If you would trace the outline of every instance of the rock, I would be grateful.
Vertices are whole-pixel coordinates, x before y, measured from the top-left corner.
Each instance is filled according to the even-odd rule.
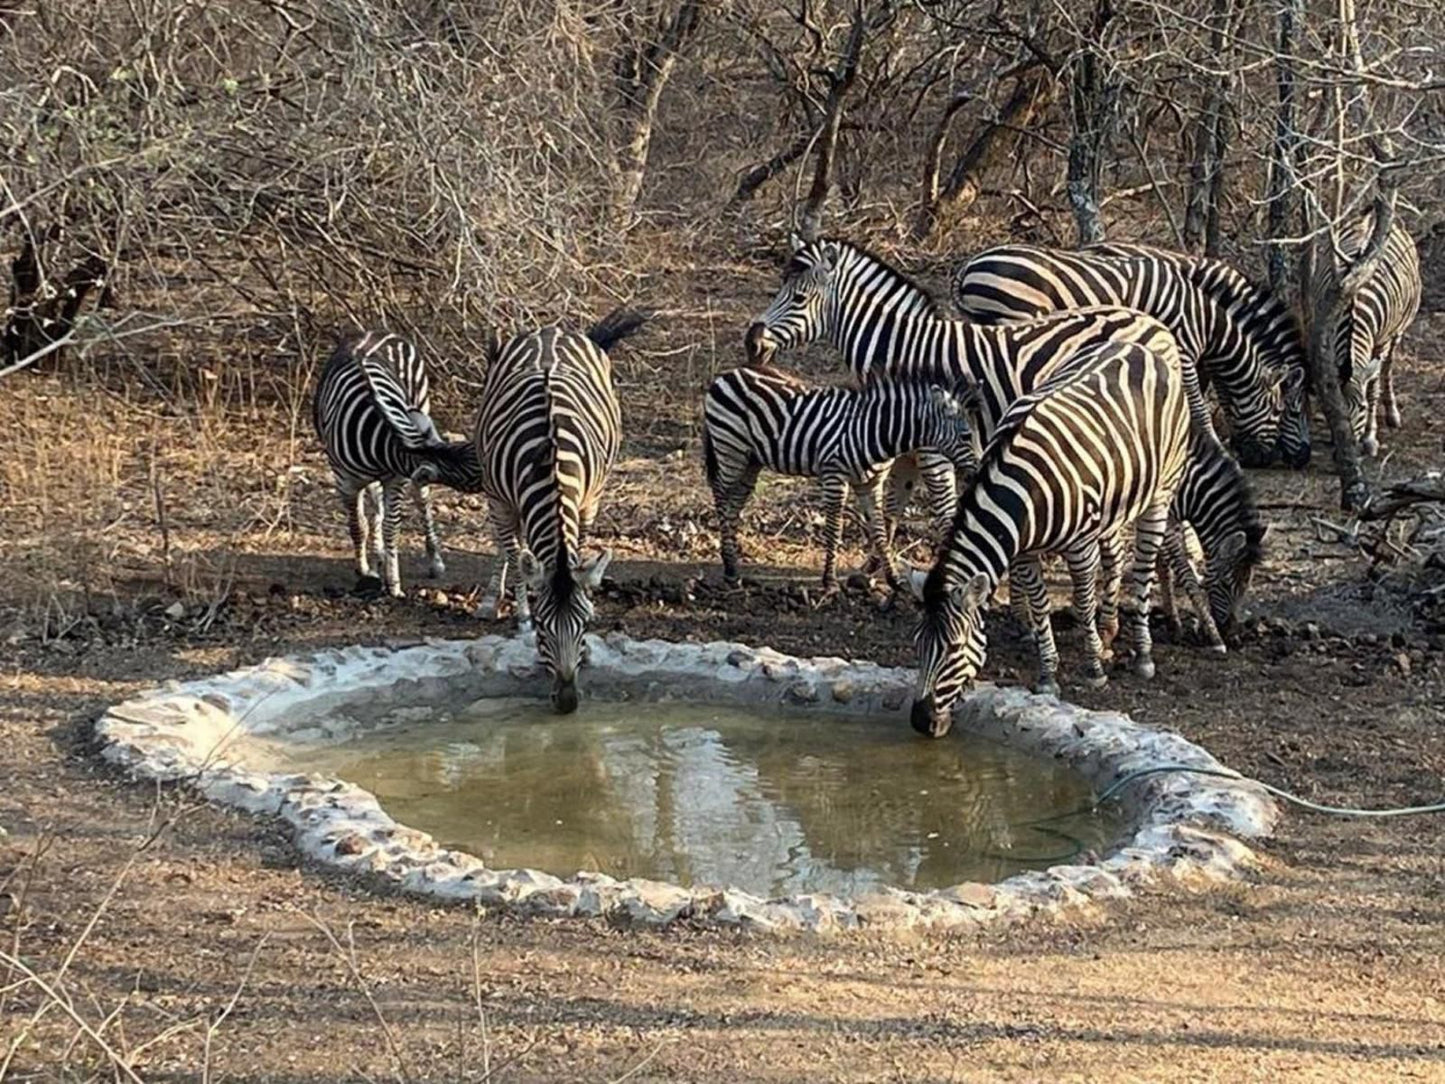
[[[1403,651],[1396,654],[1393,659],[1394,664],[1403,676],[1407,676],[1411,673],[1412,665],[1411,659],[1409,655]]]
[[[835,702],[846,704],[854,698],[855,690],[853,683],[846,679],[840,679],[831,684],[830,691]]]
[[[1301,632],[1304,637],[1309,640],[1317,640],[1321,638],[1322,632],[1320,625],[1312,621],[1306,621],[1301,628]]]
[[[814,683],[800,680],[789,685],[785,691],[784,697],[789,701],[800,704],[815,704],[821,699],[819,691]]]
[[[352,834],[338,840],[335,845],[335,854],[339,856],[352,856],[360,854],[366,849],[366,842],[360,835]]]
[[[634,892],[622,900],[620,912],[633,921],[659,925],[669,923],[690,910],[693,898],[689,892],[675,885],[641,878],[636,878],[626,883]]]
[[[975,908],[988,909],[996,906],[997,892],[993,886],[977,882],[965,882],[941,890],[937,893],[940,897]]]
[[[176,601],[164,610],[164,615],[172,621],[178,621],[182,619],[186,616],[186,607],[182,602]]]

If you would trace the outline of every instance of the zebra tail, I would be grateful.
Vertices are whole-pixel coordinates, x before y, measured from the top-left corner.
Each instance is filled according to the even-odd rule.
[[[635,333],[643,324],[656,315],[654,310],[618,308],[591,326],[586,332],[586,336],[604,351],[609,351],[616,342]]]
[[[718,475],[719,465],[718,460],[709,429],[704,425],[702,436],[702,447],[704,460],[705,476],[710,488],[714,488]]]

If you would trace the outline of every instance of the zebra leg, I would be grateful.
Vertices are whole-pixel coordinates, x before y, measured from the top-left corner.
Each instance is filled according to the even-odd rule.
[[[868,478],[855,480],[854,487],[860,509],[864,518],[864,524],[876,561],[881,567],[890,588],[897,592],[900,583],[896,571],[891,549],[892,533],[884,515],[880,514],[880,507],[883,502],[886,473],[881,471]]]
[[[398,540],[402,497],[402,489],[405,484],[404,480],[396,479],[385,483],[382,488],[383,516],[384,580],[387,592],[394,598],[403,597],[404,593],[401,583],[399,567]]]
[[[349,533],[353,546],[354,562],[359,580],[363,582],[376,579],[371,569],[370,523],[365,502],[367,489],[366,484],[358,487],[338,477],[336,481],[336,490],[347,516]]]
[[[821,477],[825,518],[824,533],[825,556],[821,582],[825,589],[831,591],[837,587],[836,572],[837,552],[841,544],[844,509],[849,486],[847,478],[840,474],[826,474]]]
[[[1207,594],[1190,559],[1182,526],[1171,517],[1156,565],[1160,577],[1161,593],[1161,605],[1173,606],[1175,601],[1172,589],[1174,580],[1182,587],[1198,617],[1201,631],[1207,642],[1208,650],[1220,654],[1227,654],[1227,648],[1214,620]],[[1172,622],[1178,623],[1177,613],[1171,613]]]
[[[369,536],[368,544],[372,562],[377,571],[376,578],[381,578],[385,557],[383,524],[384,520],[384,490],[381,482],[373,482],[365,487],[370,505],[370,512],[367,517]]]
[[[739,565],[740,557],[739,532],[741,513],[753,492],[760,469],[756,464],[748,463],[736,477],[719,479],[714,486],[714,498],[719,527],[721,556],[725,581],[735,586],[739,580]]]
[[[885,538],[885,552],[891,555],[895,543],[897,526],[903,515],[916,477],[916,469],[908,462],[909,456],[897,458],[883,470],[882,497],[882,513]],[[884,558],[876,551],[870,554],[862,570],[864,576],[872,576],[884,567]]]
[[[446,566],[442,556],[441,545],[435,522],[429,487],[424,484],[419,485],[413,484],[412,493],[415,505],[422,518],[429,566],[429,576],[434,579],[444,574]]]
[[[1098,625],[1101,642],[1101,661],[1110,661],[1113,656],[1112,645],[1119,630],[1118,599],[1123,573],[1123,544],[1121,533],[1117,531],[1100,540],[1101,567],[1099,592]]]
[[[1107,676],[1102,666],[1103,646],[1097,625],[1098,613],[1097,595],[1101,568],[1101,546],[1098,539],[1078,542],[1064,553],[1073,587],[1073,607],[1082,625],[1085,643],[1084,683],[1089,688],[1098,689],[1107,684]]]
[[[1151,590],[1157,562],[1167,528],[1168,506],[1162,505],[1145,510],[1136,522],[1135,533],[1135,557],[1130,575],[1130,588],[1133,605],[1131,619],[1133,627],[1134,653],[1133,667],[1136,674],[1149,680],[1155,675],[1155,665],[1152,659],[1152,639],[1149,624],[1149,610]]]
[[[1366,427],[1361,449],[1364,454],[1372,458],[1378,455],[1379,447],[1377,431],[1381,377],[1378,364],[1376,365],[1374,374],[1366,381],[1364,389]]]
[[[1187,588],[1191,580],[1198,582],[1189,563],[1187,546],[1181,522],[1171,516],[1156,563],[1156,573],[1160,589],[1160,608],[1164,615],[1172,639],[1176,642],[1182,642],[1184,635],[1183,623],[1179,613],[1174,587],[1176,580],[1193,597]]]
[[[1035,692],[1057,696],[1060,692],[1057,677],[1059,655],[1053,633],[1047,589],[1040,561],[1036,558],[1027,558],[1014,561],[1010,567],[1010,600],[1016,614],[1022,609],[1026,615],[1026,625],[1034,641],[1039,658],[1039,676]]]
[[[1198,369],[1192,361],[1181,358],[1181,381],[1191,417],[1192,427],[1196,432],[1217,441],[1218,437],[1212,421],[1212,412],[1205,399],[1201,385]]]
[[[1393,378],[1393,364],[1395,352],[1400,340],[1396,337],[1388,342],[1382,351],[1381,372],[1381,381],[1383,385],[1383,396],[1386,424],[1391,428],[1399,428],[1402,424],[1402,416],[1397,402]]]
[[[488,518],[497,550],[497,562],[476,614],[481,619],[490,621],[498,618],[501,600],[506,587],[510,563],[519,550],[515,522],[510,513],[494,504],[488,509]]]

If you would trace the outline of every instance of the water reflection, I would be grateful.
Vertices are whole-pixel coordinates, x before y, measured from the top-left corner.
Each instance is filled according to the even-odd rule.
[[[1084,815],[1050,823],[1043,833],[1026,823],[1080,807],[1090,796],[1080,777],[1053,765],[965,735],[942,743],[917,741],[902,725],[791,712],[758,713],[716,705],[591,703],[578,716],[557,717],[539,700],[489,700],[431,720],[383,727],[344,745],[300,751],[291,758],[296,767],[334,772],[371,789],[396,818],[500,867],[529,866],[562,875],[589,868],[619,877],[644,876],[682,883],[730,884],[764,894],[818,891],[854,894],[889,885],[927,889],[970,880],[996,880],[1017,870],[1067,858],[1076,847],[1109,843],[1114,825],[1106,818]]]

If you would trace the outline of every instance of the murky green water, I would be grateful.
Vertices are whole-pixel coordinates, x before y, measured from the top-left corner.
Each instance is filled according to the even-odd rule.
[[[394,818],[502,868],[528,866],[566,877],[580,869],[693,884],[727,884],[765,895],[810,891],[856,894],[888,885],[929,890],[969,880],[991,881],[1111,843],[1117,824],[1106,815],[1081,814],[1032,828],[1029,822],[1085,807],[1091,794],[1081,778],[1061,767],[964,734],[933,742],[914,736],[904,719],[868,720],[710,705],[587,702],[575,716],[559,717],[541,700],[499,699],[371,730],[352,741],[287,754],[288,767],[338,774],[374,792]]]

